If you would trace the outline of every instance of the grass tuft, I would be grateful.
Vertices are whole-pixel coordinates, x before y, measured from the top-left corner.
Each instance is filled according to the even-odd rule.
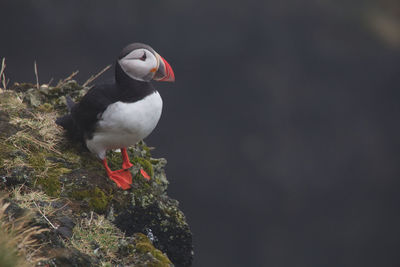
[[[4,71],[6,67],[5,58],[2,58],[0,69],[0,86],[2,86],[5,91],[7,88],[7,87],[9,80],[6,80],[6,79]],[[0,90],[1,92],[1,87]]]
[[[22,267],[34,266],[40,261],[45,260],[45,258],[39,256],[38,253],[40,246],[34,236],[48,230],[37,227],[33,227],[29,226],[30,218],[28,215],[20,217],[14,220],[10,220],[6,211],[10,203],[5,203],[4,199],[0,199],[0,266],[5,267],[13,267],[17,266]]]
[[[103,259],[107,261],[112,261],[116,257],[116,253],[118,250],[118,240],[123,238],[123,233],[102,216],[95,216],[92,211],[90,218],[86,218],[82,219],[80,223],[75,226],[73,230],[73,235],[70,242],[73,247],[86,254],[92,256],[96,256],[100,253],[104,254],[103,255]]]

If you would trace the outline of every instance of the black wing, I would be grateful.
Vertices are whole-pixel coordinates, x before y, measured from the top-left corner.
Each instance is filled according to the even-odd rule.
[[[100,85],[97,85],[88,91],[87,93],[80,102],[72,106],[69,114],[57,119],[56,123],[63,127],[73,139],[83,142],[86,139],[92,138],[98,119],[104,111],[109,105],[118,101],[118,90],[114,84],[104,84]],[[68,106],[70,106],[70,102]]]

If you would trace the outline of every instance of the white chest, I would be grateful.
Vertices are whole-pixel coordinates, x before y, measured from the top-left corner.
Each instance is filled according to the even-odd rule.
[[[111,149],[129,146],[134,144],[146,137],[154,130],[160,118],[162,110],[162,100],[158,92],[155,92],[139,101],[132,103],[117,102],[109,106],[102,114],[100,118],[92,141],[107,149]]]

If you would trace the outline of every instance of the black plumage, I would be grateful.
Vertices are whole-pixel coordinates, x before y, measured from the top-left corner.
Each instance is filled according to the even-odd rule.
[[[126,103],[132,103],[142,99],[148,95],[152,94],[155,90],[151,83],[146,81],[141,81],[130,78],[122,69],[118,62],[115,65],[115,82],[113,83],[103,84],[97,85],[89,90],[79,103],[74,104],[71,100],[66,101],[69,109],[70,109],[70,113],[57,119],[56,123],[66,129],[70,137],[85,144],[85,140],[91,139],[96,128],[96,125],[102,113],[106,110],[109,105],[119,101]]]

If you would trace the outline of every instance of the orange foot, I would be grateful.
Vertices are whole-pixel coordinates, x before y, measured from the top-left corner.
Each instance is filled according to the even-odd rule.
[[[129,157],[126,148],[121,148],[122,158],[123,158],[122,169],[114,171],[111,170],[108,165],[106,159],[102,160],[103,165],[110,179],[114,181],[117,185],[119,187],[125,190],[131,188],[132,180],[132,176],[130,171],[128,170],[134,165],[129,161]],[[140,169],[140,173],[145,179],[150,180],[150,176],[142,169]]]
[[[128,169],[134,165],[130,162],[128,154],[126,148],[121,148],[122,157],[123,159],[122,168],[124,169]],[[150,180],[150,176],[142,169],[140,169],[140,172],[143,177],[148,180]]]
[[[131,188],[132,180],[132,176],[129,170],[125,170],[123,169],[121,170],[113,171],[110,173],[108,173],[109,178],[113,180],[117,185],[119,187],[123,189],[124,190]]]
[[[129,170],[125,169],[118,170],[114,171],[111,171],[111,170],[108,166],[106,159],[103,159],[102,163],[106,170],[107,174],[111,180],[113,180],[117,185],[119,187],[125,190],[130,188],[132,183],[132,176]]]
[[[145,179],[150,180],[150,176],[146,173],[148,172],[146,172],[142,169],[140,169],[141,174]]]

